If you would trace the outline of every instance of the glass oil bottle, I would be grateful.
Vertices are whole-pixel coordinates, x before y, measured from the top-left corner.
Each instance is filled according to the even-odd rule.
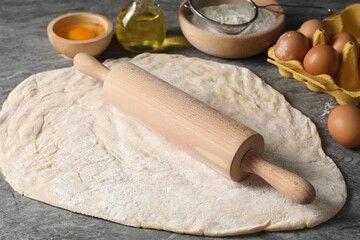
[[[152,52],[158,50],[161,46],[166,36],[166,19],[156,0],[132,0],[126,4],[124,8],[119,13],[116,22],[116,29],[117,39],[126,50],[133,52]]]

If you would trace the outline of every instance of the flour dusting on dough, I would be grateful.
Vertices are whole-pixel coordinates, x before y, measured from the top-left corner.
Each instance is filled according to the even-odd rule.
[[[324,154],[316,128],[311,120],[289,105],[284,97],[247,69],[179,55],[151,54],[141,54],[130,61],[262,134],[265,139],[265,158],[297,174],[311,182],[316,189],[317,197],[313,203],[305,206],[296,204],[285,198],[257,176],[251,176],[240,183],[232,182],[201,163],[136,120],[120,112],[104,100],[102,82],[83,75],[74,68],[67,68],[36,74],[25,80],[11,92],[0,113],[0,168],[7,182],[20,194],[62,208],[131,226],[166,230],[182,233],[217,236],[244,234],[260,231],[273,231],[297,229],[315,226],[333,217],[344,205],[347,193],[343,177],[333,161]],[[111,68],[124,59],[108,61],[107,65]]]

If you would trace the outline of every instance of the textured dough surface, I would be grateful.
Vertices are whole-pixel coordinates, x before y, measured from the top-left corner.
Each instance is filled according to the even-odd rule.
[[[317,225],[333,217],[344,205],[346,198],[346,186],[342,175],[333,161],[324,154],[316,128],[310,119],[289,105],[281,94],[276,91],[247,69],[179,55],[143,54],[129,60],[263,135],[265,139],[265,159],[296,173],[313,184],[318,195],[311,205],[298,205],[285,198],[261,179],[252,175],[240,183],[233,182],[204,165],[136,120],[123,114],[105,101],[102,91],[102,82],[86,76],[72,67],[35,74],[22,82],[11,92],[0,113],[0,168],[7,182],[20,194],[65,209],[131,226],[160,229],[183,233],[211,235],[231,235],[251,233],[264,230],[269,231],[300,229]],[[105,63],[111,68],[124,58]]]

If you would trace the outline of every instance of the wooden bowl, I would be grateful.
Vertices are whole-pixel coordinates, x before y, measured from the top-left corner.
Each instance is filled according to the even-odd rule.
[[[61,54],[66,58],[72,59],[76,54],[80,52],[84,52],[92,56],[96,57],[100,55],[109,45],[111,41],[113,33],[113,26],[109,19],[101,15],[93,13],[83,12],[79,12],[75,13],[71,13],[60,16],[56,18],[49,23],[47,27],[47,31],[49,39],[54,48]],[[74,28],[77,26],[88,26],[93,28],[96,36],[92,38],[84,40],[74,40],[67,38],[64,32],[72,28]]]
[[[245,58],[258,54],[266,50],[275,42],[282,32],[285,24],[285,18],[284,14],[274,12],[276,17],[276,21],[273,26],[270,27],[263,31],[253,33],[232,35],[220,33],[216,33],[205,30],[194,25],[191,20],[192,14],[191,10],[186,5],[187,0],[185,0],[180,6],[178,14],[180,27],[185,37],[194,47],[203,52],[213,56],[232,59]],[[225,3],[236,3],[236,0],[203,0],[203,4],[210,3],[219,5]],[[259,6],[270,4],[279,4],[274,0],[255,0],[254,2]],[[283,10],[281,6],[271,6],[266,9],[283,12]]]

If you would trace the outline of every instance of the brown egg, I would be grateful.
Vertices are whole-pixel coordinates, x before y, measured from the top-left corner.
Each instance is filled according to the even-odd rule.
[[[350,105],[342,105],[338,106],[332,110],[328,118],[328,129],[330,134],[336,142],[348,148],[352,148],[360,146],[360,109],[354,106]]]
[[[321,20],[317,19],[311,19],[306,21],[300,26],[301,27],[297,30],[300,32],[306,37],[310,40],[312,40],[312,38],[316,30],[321,29],[325,30],[326,40],[328,43],[330,39],[330,31],[327,30],[326,26]]]
[[[340,59],[339,55],[331,46],[326,44],[321,44],[323,45],[318,45],[311,48],[307,53],[304,58],[303,65],[305,71],[313,75],[327,74],[333,77],[335,76],[339,69],[340,63]]]
[[[303,60],[305,55],[310,48],[310,43],[308,39],[302,34],[300,32],[294,31],[289,31],[280,36],[280,37],[275,45],[275,56],[281,60],[285,61],[294,60],[302,61]]]
[[[345,44],[350,41],[354,43],[357,47],[356,48],[358,51],[358,43],[354,36],[350,34],[345,32],[340,32],[342,33],[337,33],[331,40],[331,44],[334,49],[340,54],[342,54],[342,50],[343,50]]]

